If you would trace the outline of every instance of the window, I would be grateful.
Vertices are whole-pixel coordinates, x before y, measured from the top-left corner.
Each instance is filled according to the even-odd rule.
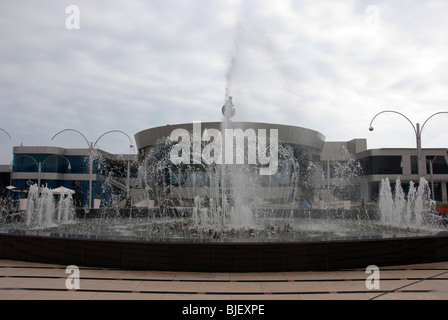
[[[402,168],[401,164],[402,156],[372,156],[365,158],[361,159],[360,161],[362,168],[362,172],[364,175],[383,174],[402,174]]]
[[[431,173],[431,160],[432,162],[432,166],[433,174],[448,174],[448,166],[445,158],[446,157],[438,155],[440,156],[426,156],[426,163],[427,173]]]
[[[418,165],[417,156],[411,156],[411,174],[418,174]]]

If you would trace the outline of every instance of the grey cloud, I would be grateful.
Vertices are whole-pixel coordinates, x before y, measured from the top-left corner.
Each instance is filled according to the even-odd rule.
[[[405,1],[393,2],[380,0],[375,2],[380,10],[380,28],[375,32],[363,29],[368,1],[288,1],[164,1],[95,1],[77,0],[81,15],[81,29],[68,31],[65,27],[65,3],[50,0],[35,2],[20,0],[2,3],[0,14],[0,101],[1,127],[8,130],[17,141],[32,145],[47,144],[55,132],[70,126],[93,138],[106,130],[120,129],[131,135],[149,127],[196,120],[209,121],[219,120],[226,87],[230,81],[239,120],[273,122],[298,125],[321,131],[329,140],[366,136],[365,125],[374,113],[392,105],[408,107],[412,117],[419,104],[424,104],[428,113],[439,111],[446,104],[447,63],[446,56],[448,41],[443,31],[448,27],[444,14],[448,8],[444,1]],[[369,135],[369,146],[383,146],[384,140]],[[0,152],[10,158],[11,146],[5,143]],[[64,144],[77,137],[65,138],[51,143]],[[104,147],[111,150],[117,148],[105,140]]]

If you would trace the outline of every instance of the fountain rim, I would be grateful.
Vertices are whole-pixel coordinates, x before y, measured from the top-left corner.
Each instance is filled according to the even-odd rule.
[[[0,233],[0,258],[43,263],[72,264],[83,266],[142,270],[209,272],[275,272],[333,270],[365,267],[369,265],[383,266],[448,261],[448,233],[429,236],[380,239],[367,239],[293,243],[275,242],[229,243],[217,242],[210,243],[182,242],[159,242],[66,238],[59,238],[46,236],[21,235]]]
[[[7,230],[0,230],[0,235],[6,235],[30,237],[45,238],[56,238],[64,240],[81,240],[96,241],[119,242],[149,244],[202,244],[206,245],[210,244],[215,245],[272,245],[305,244],[339,243],[357,241],[379,241],[388,240],[417,239],[439,237],[448,237],[448,231],[421,232],[421,235],[412,236],[406,235],[380,236],[343,236],[331,239],[323,239],[319,240],[315,239],[306,240],[300,239],[294,239],[290,241],[281,239],[277,240],[274,238],[271,240],[266,240],[266,237],[259,240],[253,239],[244,240],[238,239],[216,239],[208,238],[204,239],[194,238],[153,238],[146,240],[140,237],[131,237],[121,236],[113,237],[97,235],[67,234],[63,233],[59,234],[55,233],[54,234],[42,232],[42,233],[27,230],[13,229]]]

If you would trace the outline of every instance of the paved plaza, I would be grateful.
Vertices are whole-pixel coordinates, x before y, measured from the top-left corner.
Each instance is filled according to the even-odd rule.
[[[0,260],[0,300],[139,300],[143,299],[154,300],[315,300],[392,300],[412,299],[448,300],[448,262],[443,262],[401,266],[380,267],[380,280],[378,289],[367,289],[366,281],[370,274],[364,269],[356,269],[320,272],[233,273],[201,273],[179,272],[143,271],[96,268],[79,266],[79,290],[68,289],[66,285],[67,278],[72,274],[66,272],[66,266],[7,260]]]

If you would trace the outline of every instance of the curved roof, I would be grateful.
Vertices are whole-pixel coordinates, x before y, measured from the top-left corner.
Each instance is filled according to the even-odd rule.
[[[306,128],[287,125],[272,124],[268,123],[248,122],[230,122],[230,127],[245,130],[250,128],[255,130],[260,129],[264,129],[268,130],[273,129],[278,129],[278,138],[281,143],[294,144],[306,146],[319,150],[321,150],[325,140],[325,136],[319,132]],[[172,131],[181,128],[193,132],[193,123],[186,123],[181,124],[169,125],[151,128],[139,132],[135,134],[135,139],[138,149],[140,149],[152,146],[159,140],[169,137]],[[201,135],[206,128],[222,130],[222,122],[201,122]]]

